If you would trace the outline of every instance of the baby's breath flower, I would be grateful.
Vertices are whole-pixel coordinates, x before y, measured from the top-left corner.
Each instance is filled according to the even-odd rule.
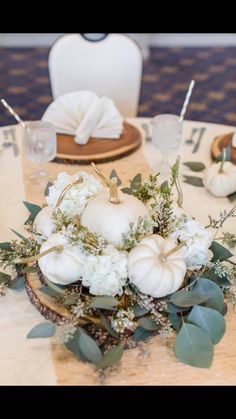
[[[113,318],[111,322],[111,324],[114,330],[118,333],[122,333],[126,330],[125,329],[133,330],[135,325],[134,326],[134,322],[132,321],[134,318],[135,317],[132,309],[129,308],[125,310],[123,309],[119,310]]]
[[[62,319],[64,320],[60,321],[57,327],[57,331],[56,336],[58,343],[63,344],[63,343],[67,343],[70,339],[72,339],[76,330],[75,322],[66,320],[67,319]]]
[[[78,318],[84,315],[84,313],[86,305],[84,302],[80,301],[78,301],[76,305],[73,306],[71,310],[75,317]]]

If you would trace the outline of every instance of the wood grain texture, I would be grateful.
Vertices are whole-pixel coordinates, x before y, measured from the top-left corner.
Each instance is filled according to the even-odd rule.
[[[140,357],[138,348],[126,351],[116,372],[110,374],[106,380],[106,385],[231,385],[236,385],[236,310],[231,306],[226,316],[227,328],[226,333],[222,340],[215,348],[215,354],[213,364],[210,369],[198,369],[180,363],[175,357],[173,350],[174,334],[171,338],[154,337],[146,346],[150,353],[149,358]],[[81,362],[74,358],[69,351],[62,346],[57,344],[53,337],[52,342],[52,356],[58,384],[67,385],[98,385],[97,375],[93,366]],[[109,176],[112,169],[116,170],[123,183],[121,187],[129,185],[129,180],[139,171],[145,179],[151,171],[144,158],[141,147],[132,154],[116,162],[110,162],[99,165],[105,176]],[[26,159],[25,155],[22,155],[22,163],[26,196],[27,201],[41,205],[44,201],[44,195],[45,181],[41,183],[31,183],[30,176],[36,169],[36,165]],[[92,167],[79,164],[74,166],[56,163],[48,163],[45,168],[51,173],[53,181],[59,172],[65,171],[72,175],[83,169],[94,174]]]
[[[230,148],[231,152],[231,162],[235,164],[236,164],[236,148],[232,146],[232,142],[233,134],[232,132],[227,134],[219,136],[213,141],[212,145],[211,154],[212,152],[212,157],[214,160],[219,156],[223,149],[223,148],[227,148],[228,146],[232,147]]]
[[[91,138],[87,144],[83,145],[76,144],[74,140],[74,136],[63,134],[57,134],[57,156],[55,160],[60,163],[66,163],[75,164],[80,163],[85,164],[89,164],[94,161],[94,162],[99,163],[109,161],[113,161],[134,152],[141,144],[141,134],[137,128],[126,122],[124,122],[123,131],[119,139],[107,139]]]

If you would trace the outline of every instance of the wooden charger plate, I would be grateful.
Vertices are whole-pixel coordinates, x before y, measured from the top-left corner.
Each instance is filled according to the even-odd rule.
[[[100,163],[112,161],[128,155],[132,153],[140,147],[142,140],[140,131],[132,125],[126,122],[123,125],[124,129],[119,139],[104,139],[90,138],[89,142],[85,145],[79,145],[75,143],[74,136],[65,134],[57,134],[57,155],[55,159],[56,162],[75,164],[89,164],[92,162]]]
[[[229,145],[231,148],[231,162],[235,164],[236,164],[236,148],[232,146],[232,140],[233,136],[234,132],[226,134],[216,137],[215,140],[213,142],[211,150],[213,160],[214,159],[215,160],[221,153],[223,148],[227,148]]]

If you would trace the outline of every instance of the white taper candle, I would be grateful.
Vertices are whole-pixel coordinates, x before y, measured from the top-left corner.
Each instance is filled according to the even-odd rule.
[[[182,108],[179,120],[179,122],[182,122],[184,118],[184,116],[186,112],[187,108],[192,92],[195,82],[194,80],[191,80],[187,94]]]

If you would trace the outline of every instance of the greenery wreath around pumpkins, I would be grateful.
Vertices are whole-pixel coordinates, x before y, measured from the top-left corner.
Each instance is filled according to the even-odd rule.
[[[236,235],[229,232],[222,232],[222,226],[227,219],[236,216],[235,206],[229,211],[222,211],[217,219],[209,216],[209,224],[205,226],[184,212],[183,197],[179,180],[179,157],[171,168],[169,179],[160,184],[159,174],[151,174],[143,183],[141,174],[137,174],[126,187],[121,187],[121,180],[114,169],[108,179],[94,163],[94,176],[84,171],[71,176],[64,172],[59,173],[54,183],[49,182],[45,190],[45,202],[42,207],[28,202],[23,202],[30,214],[25,224],[26,235],[22,235],[15,231],[17,240],[0,243],[0,265],[4,269],[0,274],[0,294],[4,295],[11,289],[17,291],[27,285],[27,278],[35,274],[40,280],[40,294],[48,296],[59,306],[67,310],[68,316],[55,317],[53,321],[47,320],[37,325],[28,333],[27,338],[47,338],[55,335],[56,341],[64,345],[81,361],[92,363],[100,373],[111,370],[120,360],[125,349],[141,346],[155,335],[168,336],[175,333],[174,351],[178,360],[185,364],[201,368],[210,368],[213,359],[214,347],[225,334],[227,302],[236,303],[236,265],[232,258],[232,252],[236,245]],[[50,319],[46,312],[45,317]]]

